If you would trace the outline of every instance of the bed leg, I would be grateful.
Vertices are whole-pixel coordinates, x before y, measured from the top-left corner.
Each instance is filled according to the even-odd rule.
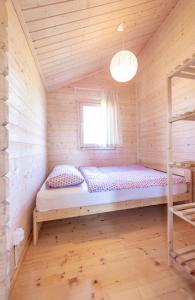
[[[33,242],[34,246],[36,246],[38,241],[39,234],[42,224],[42,222],[37,222],[36,213],[36,209],[34,209],[33,216]]]

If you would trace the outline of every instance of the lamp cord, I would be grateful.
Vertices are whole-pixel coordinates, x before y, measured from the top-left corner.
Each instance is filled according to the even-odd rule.
[[[121,22],[122,28],[123,29],[118,32],[121,34],[121,46],[122,50],[125,50],[125,33],[124,26],[124,22]]]

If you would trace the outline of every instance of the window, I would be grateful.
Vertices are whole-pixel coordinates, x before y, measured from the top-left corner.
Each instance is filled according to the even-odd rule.
[[[122,145],[122,139],[120,121],[120,111],[118,105],[118,96],[116,92],[111,91],[103,94],[100,102],[94,102],[90,103],[82,102],[80,105],[81,127],[81,147],[88,147],[104,149],[112,149],[117,146]]]
[[[100,147],[103,143],[102,135],[101,116],[101,104],[86,103],[85,104],[81,104],[81,146],[84,147]]]

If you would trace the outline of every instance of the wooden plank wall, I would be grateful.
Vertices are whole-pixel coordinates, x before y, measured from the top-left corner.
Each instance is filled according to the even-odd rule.
[[[76,83],[70,87],[64,87],[48,94],[48,150],[49,168],[51,169],[55,164],[68,163],[78,166],[83,165],[115,165],[132,163],[136,162],[136,114],[135,91],[133,81],[130,86],[128,85],[115,83],[111,78],[110,74],[106,71],[102,70]],[[81,99],[87,100],[94,99],[97,95],[98,91],[80,90],[75,93],[74,87],[97,89],[116,89],[119,94],[119,102],[121,114],[123,138],[124,143],[122,147],[115,150],[84,150],[80,149],[79,138],[79,102]]]
[[[138,57],[139,61],[139,72],[137,78],[138,121],[139,140],[139,160],[151,163],[167,163],[167,88],[166,83],[167,74],[171,72],[175,67],[183,62],[186,58],[190,58],[195,51],[195,0],[180,0],[174,9],[147,44]],[[174,125],[174,159],[179,160],[195,160],[195,123],[190,121],[188,122],[181,122]],[[174,113],[178,113],[191,108],[195,106],[195,86],[194,81],[185,79],[174,79],[173,86],[173,92],[174,102],[173,109]]]
[[[7,152],[8,142],[8,132],[6,127],[8,120],[8,108],[7,104],[8,94],[8,89],[7,74],[8,70],[7,47],[7,12],[4,0],[0,0],[0,300],[4,300],[8,298],[9,276],[9,254],[7,246],[8,232],[9,211],[9,207],[7,199],[7,183],[8,163],[8,156]]]
[[[23,227],[25,231],[25,241],[26,241],[31,231],[32,215],[32,211],[35,204],[35,196],[45,177],[46,171],[46,101],[45,92],[33,58],[11,1],[7,1],[8,13],[8,32],[9,52],[8,56],[9,62],[9,123],[8,127],[9,133],[9,162],[10,168],[9,172],[10,190],[9,198],[10,202],[10,248],[13,257],[12,238],[12,232],[17,227]],[[19,254],[22,253],[24,242],[19,250]],[[14,267],[12,258],[11,265],[11,274]]]

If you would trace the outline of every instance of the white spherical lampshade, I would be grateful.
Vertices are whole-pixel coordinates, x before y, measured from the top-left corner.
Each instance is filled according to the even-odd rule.
[[[121,82],[126,82],[132,79],[135,75],[137,71],[138,66],[138,62],[136,56],[131,52],[127,50],[124,50],[120,51],[114,55],[111,61],[110,67],[110,71],[112,76],[116,81]]]

